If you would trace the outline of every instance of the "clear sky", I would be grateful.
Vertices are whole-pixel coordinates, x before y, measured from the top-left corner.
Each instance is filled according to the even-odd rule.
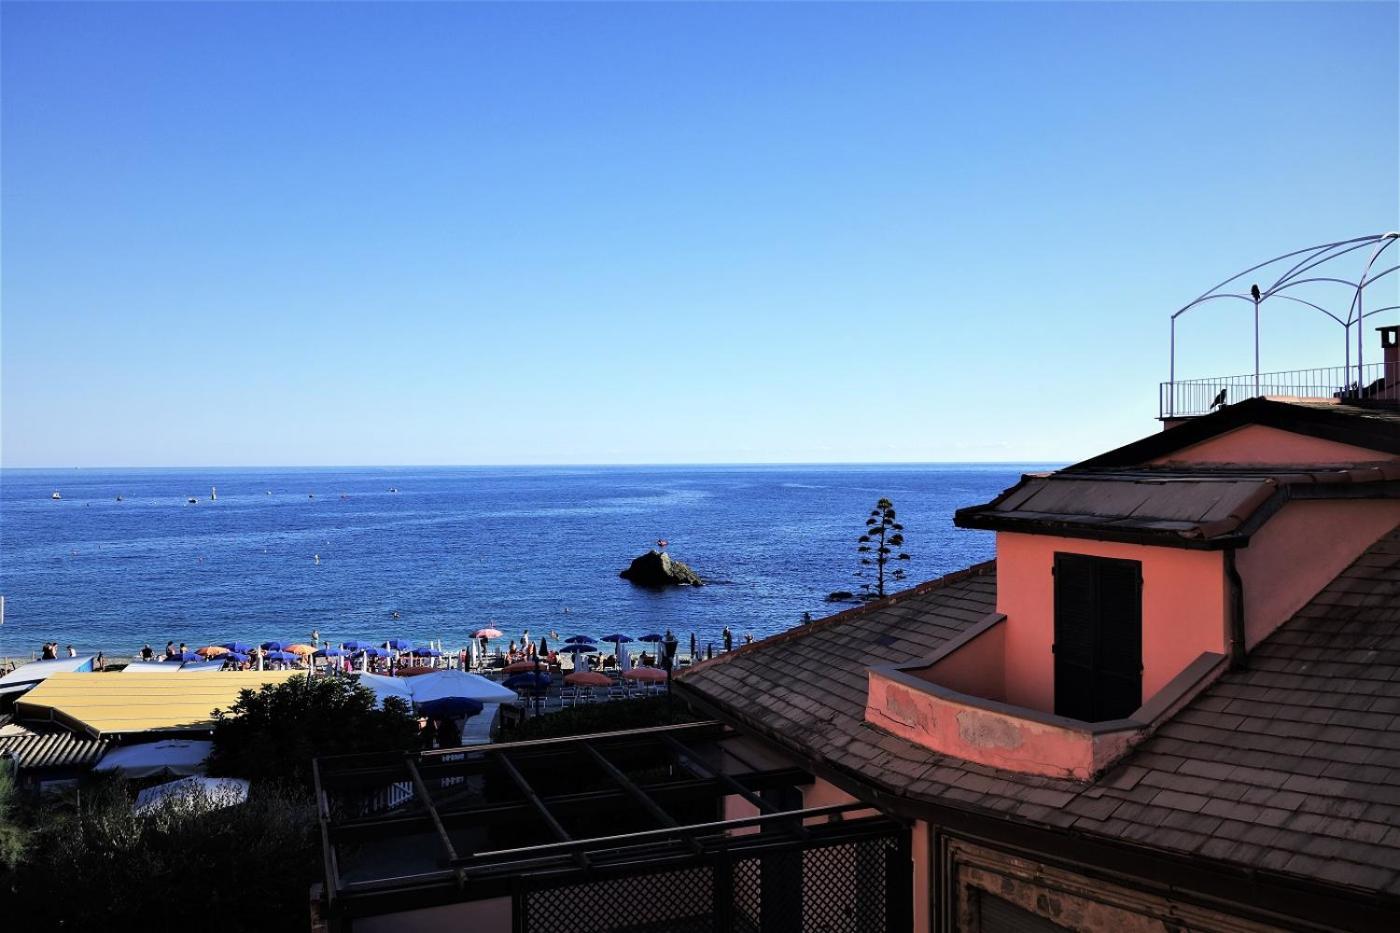
[[[1219,279],[1275,252],[1400,227],[1400,7],[1394,3],[798,5],[3,4],[3,462],[6,466],[588,463],[996,460],[1071,460],[1154,430],[1158,381],[1167,378],[1167,315]],[[1182,376],[1249,372],[1249,314],[1244,305],[1194,317],[1181,337]],[[1265,321],[1264,369],[1341,364],[1339,327],[1280,308]]]

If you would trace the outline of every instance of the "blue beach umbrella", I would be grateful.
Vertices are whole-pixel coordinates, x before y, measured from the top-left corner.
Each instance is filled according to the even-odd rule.
[[[566,644],[595,644],[595,639],[585,635],[573,635],[564,640]]]
[[[284,643],[277,641],[268,641],[261,644],[262,649],[270,651],[282,651],[285,647]]]
[[[230,642],[226,643],[221,643],[221,647],[227,648],[230,652],[241,653],[246,653],[252,650],[252,646],[241,642]]]
[[[503,681],[502,685],[509,689],[516,690],[524,689],[537,690],[542,690],[546,688],[553,682],[549,674],[541,672],[524,672],[512,676]]]
[[[357,650],[352,655],[352,657],[368,656],[377,658],[390,656],[390,652],[380,648],[372,646],[368,646]]]
[[[411,644],[408,640],[395,638],[396,639],[389,639],[386,643],[387,647],[394,650],[406,650],[410,648]]]
[[[314,652],[314,657],[338,657],[343,656],[344,652],[338,648],[332,647],[330,648],[320,649]]]
[[[187,651],[182,653],[177,653],[173,655],[173,659],[183,662],[200,661],[204,660],[201,656],[196,653]]]
[[[437,657],[441,656],[441,652],[437,649],[427,646],[419,646],[411,649],[410,654],[416,657]]]
[[[433,699],[417,705],[417,710],[424,715],[435,717],[453,717],[478,715],[484,708],[484,704],[478,700],[469,697],[457,696],[451,696]]]
[[[300,660],[299,656],[294,653],[277,650],[273,650],[268,652],[265,656],[266,660],[288,662],[294,662]]]
[[[632,638],[626,635],[618,633],[614,633],[603,637],[601,641],[613,642],[619,644],[633,642]]]
[[[249,661],[249,655],[235,651],[230,651],[229,653],[222,656],[222,660],[231,661],[238,663],[244,663]]]
[[[358,651],[363,649],[377,647],[372,643],[355,640],[343,642],[341,647],[348,651]]]
[[[639,636],[638,641],[645,642],[658,643],[664,640],[664,636],[656,633],[650,633],[645,635]]]

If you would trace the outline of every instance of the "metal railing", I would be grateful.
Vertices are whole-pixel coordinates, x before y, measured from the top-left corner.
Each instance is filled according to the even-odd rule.
[[[1167,418],[1204,415],[1223,406],[1258,397],[1339,400],[1400,401],[1400,380],[1393,364],[1388,374],[1385,363],[1373,363],[1359,367],[1355,365],[1195,379],[1160,383],[1158,417]],[[1357,379],[1359,368],[1361,375],[1360,385]]]

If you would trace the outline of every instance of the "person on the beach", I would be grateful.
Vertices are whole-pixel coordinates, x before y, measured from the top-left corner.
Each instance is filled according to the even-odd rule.
[[[165,657],[168,661],[173,658],[175,654],[174,644],[173,641],[168,641],[165,647]]]
[[[146,644],[141,651],[140,656],[143,661],[151,661],[153,658],[153,651],[150,645]]]
[[[67,657],[74,658],[78,655],[73,645],[69,644],[66,648]]]
[[[105,661],[103,653],[99,652],[95,659],[94,664],[95,668],[100,671],[105,669]]]
[[[187,653],[187,647],[186,643],[180,643],[178,651],[178,655],[182,660]]]
[[[726,625],[722,631],[722,638],[724,651],[727,652],[731,651],[733,647],[733,638],[732,633],[729,627]]]

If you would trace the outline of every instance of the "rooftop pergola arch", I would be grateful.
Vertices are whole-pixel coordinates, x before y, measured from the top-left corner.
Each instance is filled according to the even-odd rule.
[[[1283,254],[1256,264],[1225,279],[1171,314],[1170,321],[1170,382],[1175,385],[1176,341],[1176,321],[1185,313],[1203,305],[1222,300],[1240,300],[1254,305],[1254,379],[1257,392],[1260,372],[1259,341],[1260,307],[1272,298],[1301,305],[1325,315],[1343,328],[1345,369],[1351,373],[1351,328],[1356,325],[1356,353],[1355,376],[1358,387],[1363,381],[1364,345],[1362,322],[1373,315],[1400,309],[1400,305],[1392,304],[1366,310],[1365,290],[1400,270],[1400,263],[1377,270],[1383,254],[1400,240],[1400,232],[1393,231],[1311,246]],[[1337,305],[1330,308],[1319,302],[1284,293],[1301,285],[1331,284],[1344,287],[1347,301],[1344,317]],[[1288,260],[1294,261],[1266,287],[1254,282],[1257,294],[1238,291],[1247,276]],[[1369,249],[1369,256],[1356,279],[1346,278],[1338,261],[1344,257]],[[1318,268],[1326,274],[1307,275]]]

